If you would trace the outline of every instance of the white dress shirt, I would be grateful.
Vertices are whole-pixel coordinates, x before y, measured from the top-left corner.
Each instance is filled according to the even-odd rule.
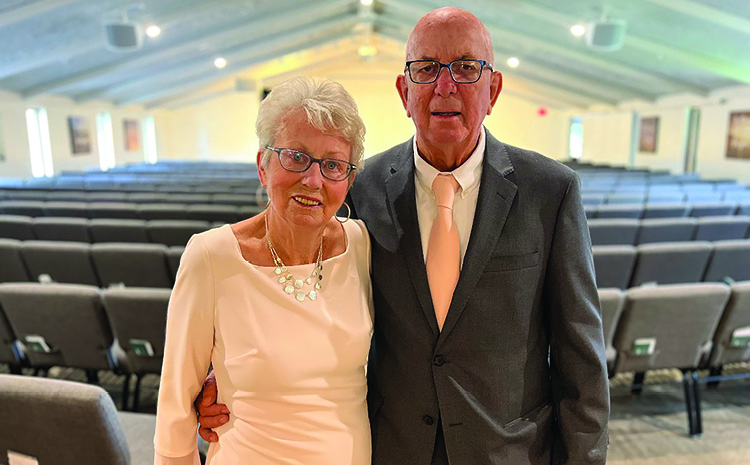
[[[476,209],[485,147],[485,132],[483,127],[477,145],[468,159],[460,166],[453,171],[445,174],[452,174],[460,186],[454,201],[453,215],[459,234],[461,252],[460,256],[462,265],[467,248]],[[431,185],[440,172],[419,156],[415,136],[414,141],[414,153],[416,196],[417,211],[423,254],[426,261],[430,233],[433,222],[437,215],[437,207],[436,198]]]

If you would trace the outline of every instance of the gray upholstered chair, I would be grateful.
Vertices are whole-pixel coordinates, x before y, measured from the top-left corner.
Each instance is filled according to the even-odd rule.
[[[0,217],[0,238],[20,240],[31,240],[36,239],[33,229],[33,218],[29,216],[19,215],[8,215],[2,214]]]
[[[167,265],[167,246],[160,244],[136,244],[114,243],[91,244],[91,256],[103,287],[121,283],[126,286],[141,287],[171,288],[173,284]]]
[[[44,208],[44,215],[50,217],[67,217],[88,218],[90,215],[87,202],[72,202],[50,201],[45,203]]]
[[[691,207],[686,203],[682,202],[670,203],[660,203],[650,202],[645,205],[643,215],[643,219],[669,218],[680,218],[689,216]]]
[[[115,337],[119,346],[125,353],[125,361],[123,369],[128,375],[133,374],[137,377],[132,408],[134,412],[138,410],[140,386],[142,376],[149,373],[161,374],[168,303],[171,293],[171,289],[137,288],[112,288],[103,291],[102,299]],[[127,400],[123,399],[123,406],[127,406]]]
[[[638,236],[636,240],[636,244],[640,244],[664,242],[682,242],[692,240],[697,222],[697,218],[657,218],[641,220]]]
[[[137,204],[123,202],[90,202],[88,205],[90,218],[121,219],[140,219],[136,205]]]
[[[2,408],[3,423],[8,426],[0,437],[0,457],[6,458],[9,450],[36,458],[40,464],[71,465],[131,465],[131,456],[126,437],[121,427],[116,409],[109,395],[100,387],[75,382],[16,375],[0,375],[0,404]]]
[[[40,275],[49,275],[54,282],[63,283],[72,283],[99,286],[100,284],[91,262],[90,251],[90,244],[58,241],[26,241],[21,244],[21,254],[29,272],[30,278],[35,281],[39,280]]]
[[[630,280],[637,256],[637,252],[635,246],[621,246],[592,246],[593,253],[597,288],[610,288],[627,289]]]
[[[744,239],[750,227],[750,217],[746,216],[707,216],[698,218],[694,239],[695,240],[717,241],[721,240]]]
[[[5,201],[0,201],[0,213],[11,215],[17,215],[35,217],[40,216],[44,216],[44,208],[45,202],[32,200],[7,200]]]
[[[591,238],[591,242],[593,246],[604,245],[635,245],[636,238],[640,224],[640,220],[634,219],[621,218],[607,219],[597,218],[588,220],[588,226]]]
[[[141,218],[147,220],[153,220],[157,219],[162,220],[168,219],[177,220],[177,219],[182,220],[187,219],[187,205],[180,203],[149,203],[145,204],[138,204],[137,207],[138,212]]]
[[[644,208],[643,204],[606,204],[598,206],[595,218],[625,218],[640,219],[643,214]]]
[[[27,282],[31,280],[24,262],[21,255],[21,246],[22,242],[12,239],[4,239],[0,238],[0,263],[3,263],[0,267],[0,283],[5,282]]]
[[[204,204],[195,204],[187,206],[186,218],[193,220],[197,220],[210,222],[217,221],[221,221],[229,223],[233,223],[237,221],[239,217],[239,208],[234,205]]]
[[[708,202],[704,203],[696,203],[692,204],[691,216],[695,217],[716,216],[721,216],[734,215],[737,209],[737,205],[734,203],[712,202]]]
[[[171,278],[174,283],[176,280],[176,275],[179,268],[181,257],[184,251],[185,247],[183,246],[170,246],[167,252],[167,259]]]
[[[158,244],[163,244],[169,246],[185,246],[192,235],[208,230],[211,226],[208,221],[192,220],[152,220],[147,222],[147,230],[152,242]]]
[[[712,243],[703,241],[693,241],[691,242],[678,242],[647,244],[637,246],[638,255],[629,286],[634,287],[649,283],[668,284],[701,282],[712,250]]]
[[[112,219],[100,218],[90,220],[89,228],[93,243],[121,242],[128,243],[147,243],[151,242],[147,233],[146,226],[146,220],[138,219],[122,219],[116,218]]]
[[[712,352],[706,366],[712,368],[712,374],[719,374],[722,366],[726,364],[750,361],[750,345],[731,344],[733,333],[738,329],[750,327],[750,281],[743,281],[730,284],[731,295],[714,335]]]
[[[33,223],[34,233],[39,240],[52,241],[64,241],[90,243],[91,239],[89,232],[89,220],[85,218],[71,217],[39,217],[34,219]]]
[[[727,278],[736,281],[741,281],[750,280],[750,240],[744,239],[736,240],[718,241],[713,243],[713,251],[703,279],[703,281],[714,282],[723,281]]]

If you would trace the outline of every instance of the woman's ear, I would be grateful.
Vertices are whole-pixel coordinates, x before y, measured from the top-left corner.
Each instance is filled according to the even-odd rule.
[[[265,170],[262,164],[262,161],[264,153],[264,149],[259,149],[257,153],[256,160],[257,168],[260,182],[263,187],[267,189],[266,176]]]

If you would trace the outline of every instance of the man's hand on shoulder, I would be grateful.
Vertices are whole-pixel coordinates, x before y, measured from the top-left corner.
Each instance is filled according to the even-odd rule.
[[[229,420],[229,411],[226,405],[217,403],[218,390],[214,373],[215,372],[211,371],[204,382],[203,388],[195,400],[194,405],[198,413],[199,431],[199,435],[205,440],[209,442],[218,442],[218,435],[212,430],[224,424]]]

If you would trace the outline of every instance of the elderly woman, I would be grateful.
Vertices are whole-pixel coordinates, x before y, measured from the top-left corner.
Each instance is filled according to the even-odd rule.
[[[227,423],[217,429],[219,441],[210,445],[207,462],[222,465],[245,464],[364,465],[370,463],[370,432],[367,418],[365,368],[372,330],[371,288],[369,278],[369,238],[363,222],[334,217],[343,202],[362,158],[364,127],[352,97],[336,82],[298,78],[277,86],[261,104],[256,127],[260,143],[257,159],[260,181],[270,194],[268,208],[257,216],[194,236],[186,247],[170,302],[165,350],[158,404],[155,444],[156,464],[199,464],[196,442],[197,420],[192,404],[212,363],[220,393],[219,402],[226,404],[232,413]]]

